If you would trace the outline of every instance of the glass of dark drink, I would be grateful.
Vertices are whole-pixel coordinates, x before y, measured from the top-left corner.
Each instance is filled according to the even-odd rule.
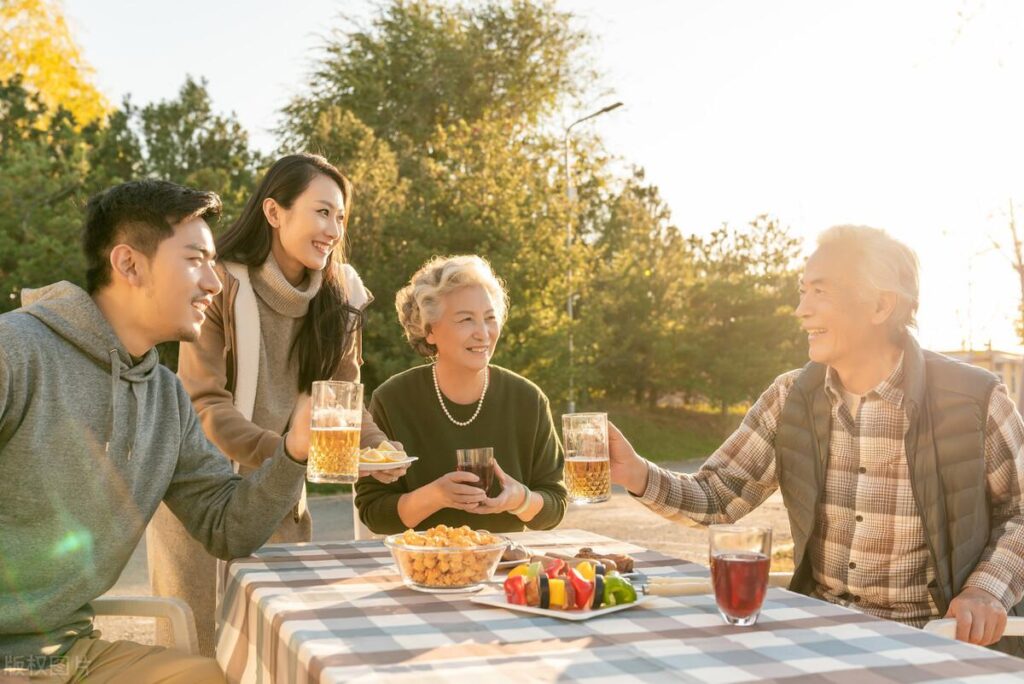
[[[471,472],[479,478],[478,482],[467,483],[481,488],[485,492],[489,491],[494,475],[494,459],[492,446],[483,448],[461,449],[456,450],[457,470],[463,472]]]
[[[733,525],[710,525],[709,538],[711,574],[716,601],[720,613],[727,624],[742,626],[749,626],[756,623],[767,590],[771,555],[771,528]]]

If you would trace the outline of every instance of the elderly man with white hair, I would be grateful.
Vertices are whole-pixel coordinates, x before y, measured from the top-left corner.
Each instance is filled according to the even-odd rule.
[[[797,315],[808,336],[810,364],[779,376],[748,412],[740,426],[694,475],[669,472],[640,457],[616,428],[611,431],[612,477],[652,510],[668,518],[706,524],[729,523],[741,518],[781,488],[795,540],[793,590],[917,627],[942,616],[957,618],[957,638],[1024,656],[1021,638],[1002,638],[1008,613],[1024,614],[1024,512],[1021,495],[1024,478],[1024,423],[1002,384],[988,372],[922,349],[910,332],[918,305],[918,261],[913,251],[881,230],[858,226],[836,226],[822,234],[803,274]]]

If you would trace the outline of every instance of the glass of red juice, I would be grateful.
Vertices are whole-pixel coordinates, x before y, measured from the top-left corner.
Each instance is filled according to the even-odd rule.
[[[717,606],[727,625],[748,626],[756,623],[767,590],[771,555],[771,528],[733,525],[710,525],[709,536],[711,574]]]
[[[465,483],[482,488],[485,493],[489,490],[494,477],[494,459],[492,447],[482,447],[484,448],[456,449],[457,470],[461,472],[471,472],[479,478],[478,482]]]

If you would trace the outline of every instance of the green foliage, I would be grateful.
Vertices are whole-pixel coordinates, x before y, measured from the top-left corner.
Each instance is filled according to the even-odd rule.
[[[353,30],[335,35],[326,46],[326,55],[308,84],[309,96],[298,99],[287,108],[286,142],[298,140],[325,103],[335,103],[353,114],[404,155],[417,153],[407,147],[429,146],[439,128],[491,118],[535,124],[581,90],[588,74],[578,60],[587,36],[572,28],[569,14],[558,11],[551,0],[452,4],[433,1],[397,0],[383,7],[368,30]]]
[[[248,134],[234,117],[214,114],[205,79],[197,81],[187,77],[176,99],[148,105],[137,111],[126,102],[124,110],[131,125],[135,127],[143,153],[141,168],[142,175],[171,181],[189,186],[217,192],[224,204],[224,225],[239,214],[245,201],[254,188],[256,171],[262,160],[259,154],[249,149]]]
[[[680,338],[683,355],[692,370],[687,388],[717,403],[723,412],[728,406],[753,399],[782,371],[801,366],[806,360],[806,343],[793,313],[798,297],[798,278],[793,266],[799,254],[800,243],[774,220],[761,215],[743,231],[724,226],[706,238],[692,237],[689,241],[694,260],[695,278],[688,290],[685,305],[688,323]]]
[[[706,455],[722,437],[716,429],[705,441],[679,436],[680,412],[653,409],[662,396],[677,393],[710,401],[719,409],[751,400],[779,373],[803,362],[804,345],[791,312],[796,299],[796,242],[774,221],[762,216],[740,231],[725,227],[704,238],[686,238],[671,224],[669,210],[641,170],[617,180],[598,139],[582,128],[572,140],[574,199],[567,199],[560,114],[577,110],[594,81],[583,52],[590,38],[549,0],[451,4],[433,0],[393,0],[365,27],[334,34],[302,93],[283,112],[281,152],[319,151],[351,177],[356,188],[346,250],[378,301],[368,312],[364,337],[364,379],[369,389],[418,361],[404,340],[392,304],[394,294],[423,262],[437,254],[476,253],[485,256],[508,285],[512,306],[495,361],[530,377],[546,390],[555,407],[564,406],[569,383],[567,297],[572,292],[577,313],[572,330],[576,352],[572,373],[581,403],[599,406],[615,401],[625,426],[652,456]],[[250,149],[247,134],[233,115],[216,114],[204,81],[188,78],[174,99],[137,107],[127,98],[120,108],[85,126],[14,76],[0,85],[0,311],[16,307],[19,290],[65,278],[80,282],[83,271],[78,238],[82,208],[90,194],[129,179],[152,176],[218,192],[225,202],[225,224],[236,216],[269,160]],[[626,403],[645,405],[650,421],[633,415]],[[169,344],[163,358],[173,368],[177,350]]]
[[[88,141],[75,125],[74,117],[63,108],[50,113],[39,96],[28,92],[17,77],[0,85],[0,194],[0,313],[19,307],[21,288],[41,286],[60,279],[79,281],[85,270],[78,246],[79,205],[84,180],[88,172]]]
[[[391,304],[393,295],[422,263],[435,254],[478,253],[486,256],[508,285],[513,301],[497,361],[525,373],[551,390],[564,386],[564,366],[552,361],[553,351],[565,346],[565,322],[558,302],[564,301],[565,282],[558,278],[568,263],[564,245],[566,210],[559,157],[560,139],[540,125],[581,90],[579,50],[587,38],[570,27],[570,17],[546,1],[450,5],[433,2],[395,2],[386,7],[367,30],[354,30],[331,40],[304,96],[285,108],[284,150],[309,149],[326,153],[355,183],[353,220],[349,228],[350,258],[380,300],[370,310],[364,335],[365,382],[371,387],[418,361],[404,341]]]
[[[356,28],[331,38],[303,96],[286,106],[281,134],[287,151],[305,149],[322,152],[351,176],[355,184],[353,219],[349,227],[349,256],[379,300],[369,311],[364,337],[364,380],[370,388],[417,361],[405,343],[391,304],[393,294],[425,260],[436,254],[477,253],[487,257],[508,286],[513,304],[496,360],[540,383],[556,405],[564,405],[571,371],[582,399],[625,398],[653,405],[661,395],[682,390],[724,405],[753,398],[775,374],[793,365],[793,324],[787,317],[792,245],[773,223],[759,220],[748,233],[718,232],[706,241],[684,239],[670,223],[668,209],[640,170],[623,182],[613,183],[598,140],[580,135],[573,140],[575,201],[566,202],[561,132],[551,132],[552,115],[573,104],[590,84],[582,52],[589,39],[549,2],[462,4],[399,0],[386,5],[368,28]],[[569,371],[566,299],[571,289],[579,313],[574,324],[575,366]],[[749,359],[752,341],[778,346]],[[566,225],[574,236],[572,248],[566,246]],[[704,296],[723,297],[723,302],[703,302]],[[737,353],[721,349],[733,342]]]
[[[205,82],[186,79],[177,99],[136,108],[127,100],[103,122],[94,122],[83,128],[77,125],[74,116],[64,109],[49,110],[42,97],[29,91],[17,75],[0,86],[0,218],[0,312],[19,307],[21,290],[65,279],[84,285],[84,261],[79,248],[83,209],[89,196],[114,184],[141,177],[155,177],[218,192],[225,204],[225,222],[238,213],[252,187],[261,157],[249,149],[247,134],[235,118],[214,115]],[[176,367],[176,343],[161,346],[161,358],[172,368]]]
[[[685,369],[679,362],[676,349],[684,321],[684,295],[692,270],[687,245],[678,230],[669,224],[670,215],[655,186],[645,185],[643,172],[637,169],[619,193],[608,201],[608,213],[602,224],[599,236],[587,245],[588,261],[580,286],[579,325],[576,332],[582,365],[590,371],[584,377],[584,387],[592,397],[629,398],[654,405],[660,395],[680,387]]]

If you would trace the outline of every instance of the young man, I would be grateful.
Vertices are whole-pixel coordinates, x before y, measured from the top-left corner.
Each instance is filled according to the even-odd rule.
[[[92,198],[87,208],[83,243],[88,264],[87,292],[65,281],[25,294],[23,308],[0,317],[0,680],[27,669],[35,676],[98,682],[125,675],[125,681],[199,682],[224,680],[214,660],[128,642],[107,643],[93,632],[89,602],[113,587],[161,500],[214,556],[226,559],[247,555],[263,543],[297,500],[305,473],[309,419],[306,405],[277,453],[249,478],[241,479],[204,436],[188,396],[172,372],[158,363],[156,343],[197,339],[206,308],[221,286],[213,271],[214,243],[206,219],[220,214],[219,197],[165,182],[148,180],[119,185]]]
[[[1002,385],[990,373],[923,350],[909,333],[918,305],[918,267],[915,253],[880,230],[842,225],[825,232],[805,267],[797,315],[808,335],[810,364],[780,376],[751,408],[738,429],[694,475],[670,473],[639,457],[618,430],[611,430],[612,478],[654,511],[670,519],[686,518],[702,524],[734,522],[764,501],[777,488],[781,488],[795,541],[793,590],[917,626],[944,615],[957,619],[957,639],[988,645],[1000,640],[1009,611],[1020,615],[1024,581],[1024,510],[1020,493],[1024,482],[1024,424]],[[1024,655],[1019,637],[1000,641],[999,649]]]

